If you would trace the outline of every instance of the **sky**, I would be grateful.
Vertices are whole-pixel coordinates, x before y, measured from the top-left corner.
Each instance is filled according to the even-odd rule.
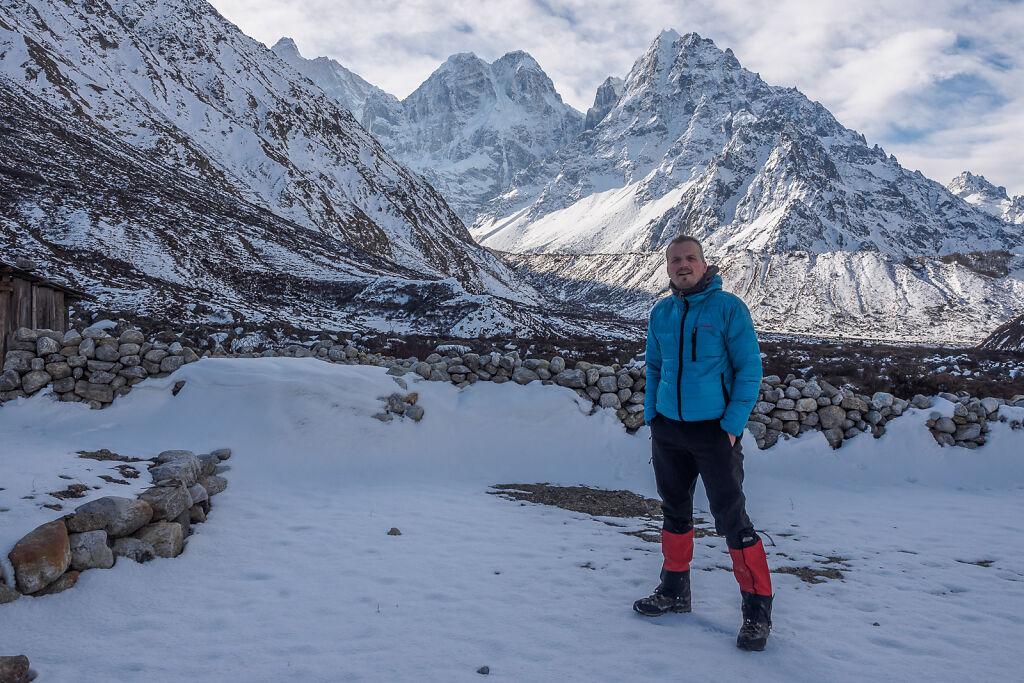
[[[610,75],[624,77],[661,30],[669,28],[710,38],[721,48],[732,48],[743,67],[759,73],[769,84],[797,88],[832,111],[841,123],[864,134],[870,144],[879,144],[906,166],[944,184],[967,169],[1014,194],[1024,194],[1024,26],[1024,0],[857,0],[779,0],[769,3],[744,0],[466,0],[213,0],[214,7],[249,35],[270,46],[284,35],[293,38],[304,57],[330,56],[374,84],[403,99],[451,54],[470,51],[490,62],[512,50],[526,50],[540,63],[565,101],[583,112],[592,104],[596,88]]]

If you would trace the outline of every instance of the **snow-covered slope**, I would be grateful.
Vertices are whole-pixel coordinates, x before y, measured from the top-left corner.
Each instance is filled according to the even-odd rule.
[[[1007,322],[997,328],[979,344],[979,348],[997,350],[1024,351],[1024,313]]]
[[[983,177],[964,171],[950,182],[947,188],[950,192],[982,210],[1007,222],[1018,224],[1024,223],[1024,196],[1009,197],[1004,186],[995,186]]]
[[[273,50],[357,115],[363,126],[395,157],[427,178],[467,224],[472,223],[483,204],[507,187],[514,175],[567,143],[583,129],[584,116],[562,101],[549,77],[529,54],[521,51],[511,52],[490,64],[470,53],[453,54],[422,85],[402,101],[372,86],[335,61],[326,58],[302,59],[292,42],[282,39]]]
[[[526,255],[517,261],[556,279],[561,255],[578,255],[571,280],[597,282],[623,291],[623,298],[588,303],[633,310],[638,286],[649,298],[667,283],[658,273],[658,252],[679,232],[697,236],[753,310],[757,324],[768,330],[938,341],[976,341],[1024,302],[1024,283],[1020,280],[1022,229],[981,212],[919,173],[904,170],[895,159],[836,121],[826,109],[794,89],[771,86],[740,65],[734,54],[697,35],[664,31],[634,65],[615,103],[596,125],[546,159],[518,174],[508,189],[485,208],[470,231],[485,247]],[[979,275],[967,266],[969,252],[1002,252],[1002,275]],[[887,313],[906,310],[909,319]],[[620,263],[608,269],[609,257]]]
[[[327,94],[337,100],[351,112],[357,121],[361,119],[365,102],[371,96],[387,96],[384,91],[371,84],[357,74],[349,70],[334,60],[324,57],[313,59],[306,59],[301,56],[295,43],[291,38],[283,37],[270,49],[277,55],[303,75],[311,80]]]
[[[693,612],[649,620],[632,613],[631,603],[654,588],[662,562],[661,546],[628,533],[650,531],[650,519],[600,517],[486,494],[489,485],[543,482],[630,491],[656,498],[647,428],[629,436],[609,409],[588,416],[571,388],[480,382],[464,390],[445,383],[409,380],[426,414],[421,422],[373,420],[381,396],[400,390],[382,368],[282,359],[205,359],[162,379],[149,379],[103,412],[37,395],[0,407],[0,559],[28,531],[102,495],[135,496],[147,475],[121,483],[116,463],[82,459],[75,452],[103,449],[146,460],[167,449],[233,448],[225,492],[215,495],[207,522],[194,525],[182,556],[139,564],[120,557],[113,568],[88,570],[64,593],[0,605],[0,628],[5,654],[27,654],[41,681],[86,682],[474,681],[483,665],[500,681],[656,681],[685,680],[812,682],[1017,680],[1024,563],[1022,433],[994,420],[989,441],[977,451],[939,447],[923,424],[932,409],[950,417],[955,406],[939,398],[931,410],[910,409],[877,440],[864,435],[845,443],[838,458],[820,434],[808,434],[761,452],[745,435],[747,509],[767,545],[775,595],[774,626],[765,653],[736,650],[741,602],[723,539],[714,535],[703,487],[695,492],[700,537],[693,558]],[[85,485],[85,498],[58,500],[47,493]],[[1022,420],[1024,409],[1002,408],[1009,420]]]
[[[151,309],[183,310],[189,287],[202,287],[191,300],[208,298],[237,317],[280,317],[306,324],[354,324],[363,303],[368,323],[385,315],[424,317],[426,325],[457,326],[498,297],[479,330],[525,327],[507,316],[517,306],[538,304],[537,295],[498,260],[475,243],[441,196],[418,176],[394,160],[344,109],[259,43],[244,35],[205,2],[150,0],[101,3],[12,0],[0,6],[0,81],[6,130],[0,141],[0,168],[5,180],[0,229],[4,236],[0,258],[29,255],[47,272],[100,294],[102,306],[129,310],[144,300]]]

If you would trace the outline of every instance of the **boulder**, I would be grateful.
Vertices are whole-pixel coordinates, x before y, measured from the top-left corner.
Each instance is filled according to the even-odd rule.
[[[214,472],[221,459],[212,453],[208,454],[202,454],[197,457],[200,467],[200,475],[205,475],[214,474]]]
[[[203,486],[203,488],[207,490],[209,496],[215,495],[225,490],[227,486],[227,481],[223,477],[216,475],[208,475],[200,478],[198,483]]]
[[[114,556],[107,544],[107,533],[101,529],[82,533],[69,534],[69,542],[71,553],[71,567],[78,571],[95,568],[111,568],[114,564]]]
[[[69,570],[44,588],[34,594],[35,597],[59,593],[71,588],[76,584],[79,577],[79,571],[75,570]]]
[[[153,481],[158,482],[165,480],[173,480],[181,482],[187,487],[191,486],[197,482],[198,477],[202,475],[202,467],[198,458],[190,452],[181,452],[181,454],[171,458],[167,458],[153,466],[149,470]]]
[[[52,376],[44,370],[34,370],[27,373],[22,379],[22,389],[25,393],[30,395],[38,391],[48,385],[52,380]]]
[[[59,353],[62,346],[58,341],[56,341],[49,337],[39,337],[36,342],[36,352],[37,356],[42,357]]]
[[[581,389],[587,386],[585,372],[578,369],[573,370],[566,370],[556,375],[554,378],[555,383],[564,387]]]
[[[549,369],[552,374],[556,375],[564,371],[566,367],[565,360],[559,356],[555,356],[550,360],[549,365]]]
[[[183,357],[178,355],[169,355],[160,362],[160,372],[172,373],[181,368],[185,362]]]
[[[159,522],[141,527],[132,537],[152,546],[154,553],[157,557],[172,558],[181,554],[184,543],[184,532],[181,525],[175,522]]]
[[[113,388],[108,384],[96,384],[81,380],[76,382],[74,390],[75,394],[89,401],[97,401],[103,403],[108,403],[113,401]]]
[[[840,427],[846,418],[846,412],[841,406],[829,405],[818,409],[819,422],[823,431],[826,431],[831,429]]]
[[[231,458],[232,453],[232,449],[228,448],[221,448],[212,450],[210,454],[222,460],[226,460]]]
[[[38,527],[18,541],[8,555],[14,569],[17,587],[22,593],[29,594],[39,591],[60,577],[70,567],[71,555],[67,530],[62,520],[55,520]]]
[[[622,406],[616,393],[601,393],[599,397],[599,405],[603,408],[613,408],[618,409]]]
[[[800,412],[809,413],[816,411],[818,409],[816,398],[806,397],[797,400],[795,404],[795,409]]]
[[[974,440],[982,435],[982,429],[980,424],[974,423],[971,423],[957,427],[953,435],[955,441],[970,440]]]
[[[116,538],[128,535],[150,521],[153,515],[153,509],[146,501],[114,496],[107,496],[87,503],[78,507],[75,512],[80,515],[94,514],[102,516],[105,521],[103,528],[109,537]]]
[[[117,538],[113,543],[112,552],[115,557],[126,557],[136,562],[141,563],[154,559],[156,555],[154,548],[150,543],[133,537]]]
[[[107,521],[105,516],[97,513],[79,512],[66,515],[63,519],[66,527],[67,527],[69,534],[78,534],[86,532],[105,529]]]
[[[113,343],[102,343],[96,345],[95,352],[95,356],[96,360],[106,362],[117,362],[122,354],[119,353],[119,347]],[[131,354],[123,354],[127,356]]]
[[[6,369],[0,376],[0,392],[9,392],[19,390],[21,386],[21,376],[15,369]]]
[[[11,587],[0,581],[0,605],[15,601],[20,598],[21,594],[19,591],[12,587]],[[1,676],[0,681],[4,680]]]
[[[954,434],[957,430],[957,426],[951,418],[943,416],[936,419],[934,427],[935,430],[943,433]]]
[[[417,422],[421,420],[424,414],[424,409],[419,405],[413,405],[406,409],[406,416],[413,420]]]
[[[524,366],[521,366],[514,369],[512,373],[512,380],[517,383],[523,385],[529,384],[531,382],[539,379],[538,374],[532,370],[528,369]]]
[[[148,503],[152,507],[153,513],[152,520],[157,522],[174,520],[184,511],[191,507],[192,502],[186,487],[179,482],[176,486],[154,486],[140,494],[139,499]]]

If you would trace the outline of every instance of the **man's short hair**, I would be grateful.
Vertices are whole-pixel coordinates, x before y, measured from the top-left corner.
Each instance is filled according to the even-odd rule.
[[[702,245],[698,239],[689,235],[678,235],[670,242],[666,248],[665,254],[667,260],[669,256],[669,251],[674,245],[686,242],[691,242],[697,245],[700,255],[702,261],[706,261]]]

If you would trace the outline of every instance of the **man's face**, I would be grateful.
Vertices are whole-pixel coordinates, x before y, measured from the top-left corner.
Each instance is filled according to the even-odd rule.
[[[667,255],[667,272],[672,283],[679,289],[689,289],[696,285],[706,273],[708,266],[702,257],[698,246],[695,242],[687,241],[672,245]]]

